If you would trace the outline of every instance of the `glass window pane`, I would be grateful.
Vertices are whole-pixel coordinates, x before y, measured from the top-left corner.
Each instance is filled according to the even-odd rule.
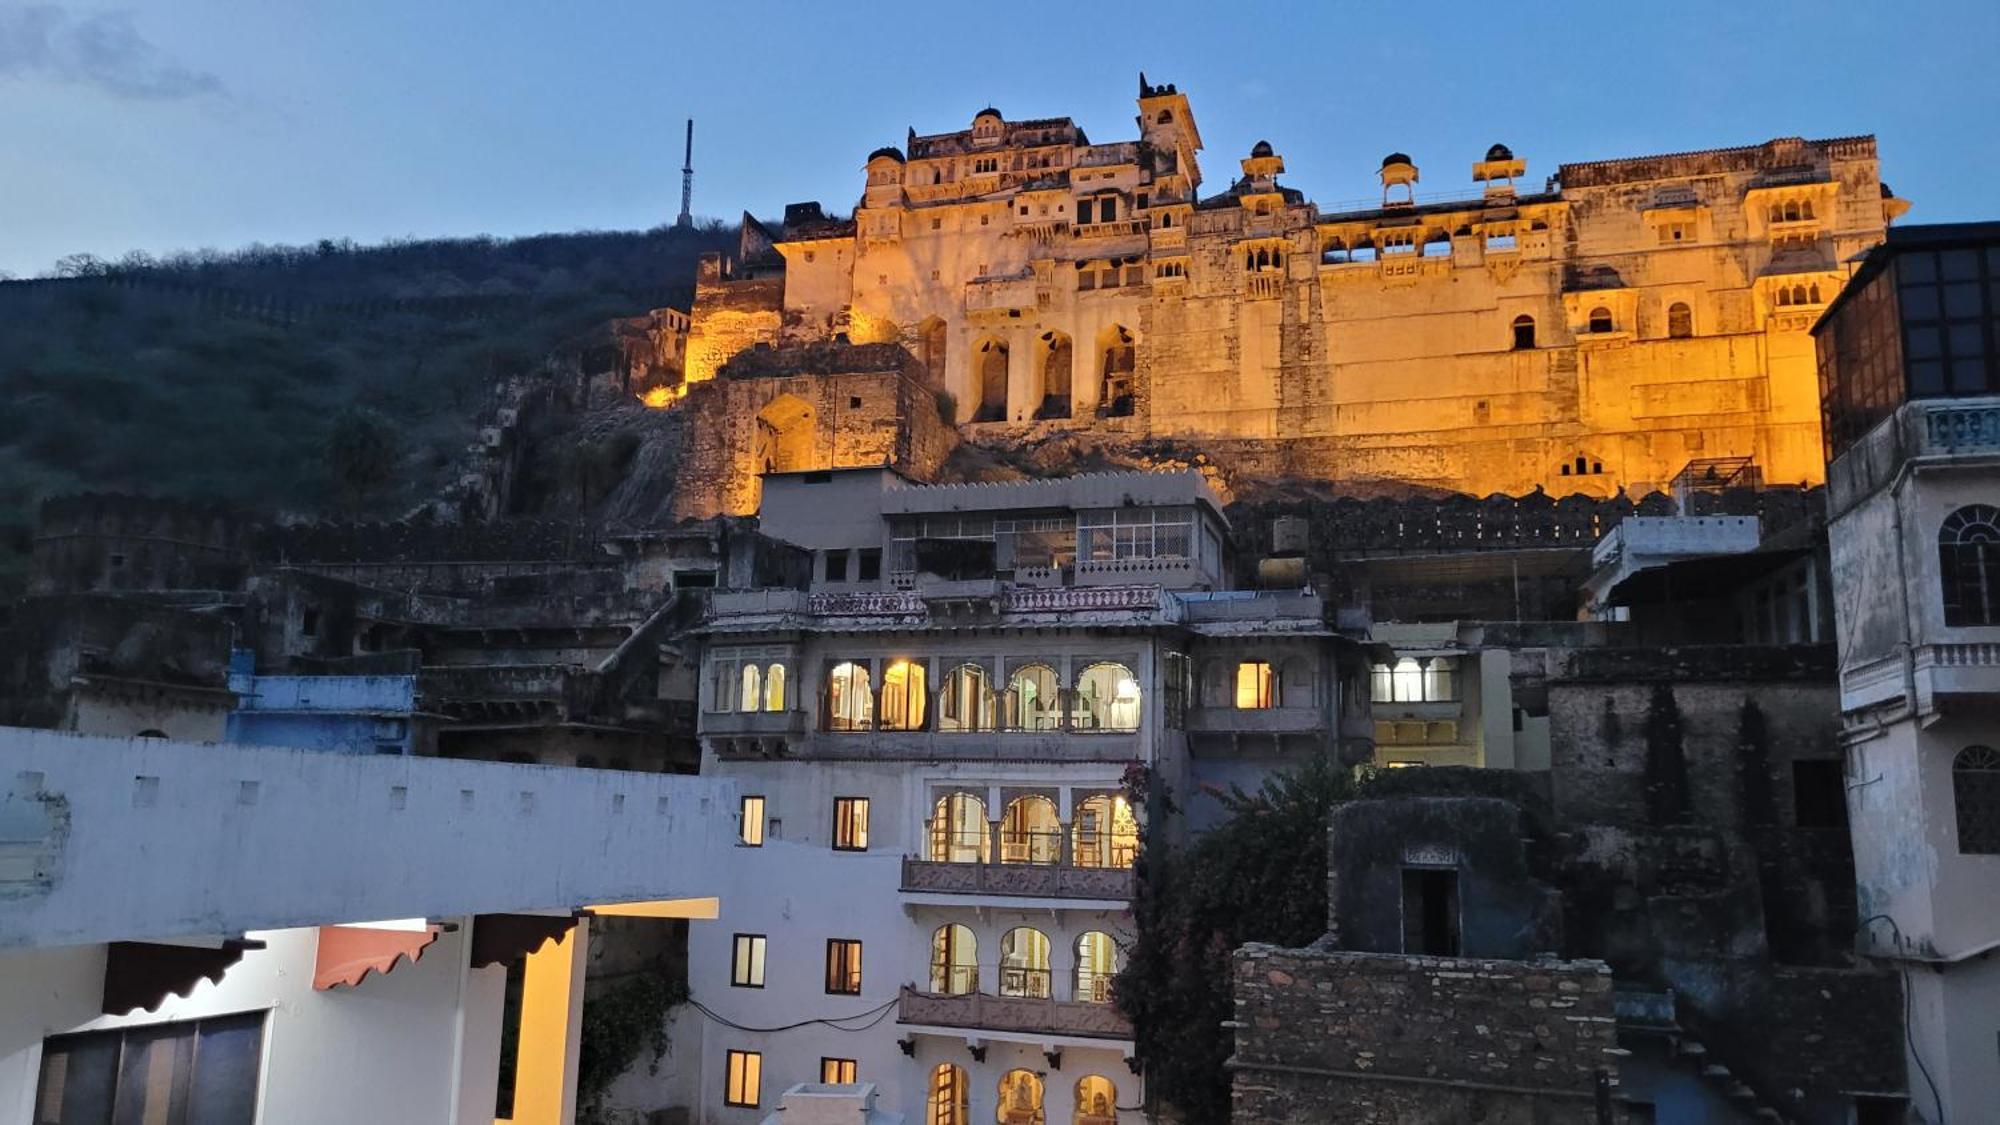
[[[1948,281],[1961,281],[1979,277],[1978,252],[1972,249],[1955,249],[1941,252],[1940,257],[1941,265],[1940,269],[1941,279]]]
[[[199,1028],[195,1075],[190,1095],[188,1121],[211,1125],[254,1125],[264,1017],[259,1014],[204,1021]]]
[[[127,1031],[118,1074],[117,1101],[112,1119],[113,1125],[153,1125],[157,1122],[178,1121],[184,1118],[193,1051],[193,1029],[185,1024]]]
[[[1939,300],[1936,287],[1928,285],[1904,288],[1899,294],[1904,320],[1925,320],[1938,318],[1939,312]]]
[[[1910,327],[1907,332],[1907,353],[1910,359],[1933,359],[1942,354],[1942,334],[1938,327]]]
[[[1936,277],[1936,265],[1934,253],[1912,253],[1903,255],[1897,264],[1898,277],[1903,281],[1932,280]]]
[[[44,1051],[36,1121],[99,1125],[110,1120],[120,1037],[116,1032],[81,1036],[49,1041]]]
[[[1944,315],[1950,318],[1975,318],[1982,315],[1981,286],[1975,283],[1957,283],[1944,286]]]
[[[1953,360],[1951,366],[1951,388],[1954,393],[1977,393],[1985,390],[1985,361],[1981,358]]]
[[[1977,357],[1984,354],[1984,325],[1977,322],[1963,324],[1955,323],[1949,326],[1949,344],[1951,355],[1956,359]]]
[[[1930,360],[1909,363],[1910,393],[1914,395],[1933,395],[1942,393],[1944,389],[1943,367],[1941,361]]]

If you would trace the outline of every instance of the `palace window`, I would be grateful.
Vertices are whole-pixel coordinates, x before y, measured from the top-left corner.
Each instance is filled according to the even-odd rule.
[[[764,672],[764,711],[775,712],[783,711],[786,706],[786,671],[784,665],[779,663],[770,663]]]
[[[1683,302],[1675,302],[1667,309],[1667,335],[1671,338],[1686,338],[1693,336],[1692,312],[1689,305]]]
[[[1952,776],[1959,854],[2000,854],[2000,752],[1989,747],[1974,745],[1961,750],[1953,762]]]
[[[741,692],[739,710],[745,712],[754,712],[759,709],[762,699],[762,671],[758,664],[748,663],[743,666],[741,673]]]
[[[1240,662],[1236,668],[1234,705],[1238,709],[1269,709],[1277,706],[1278,688],[1278,672],[1269,662]]]
[[[921,662],[898,658],[890,663],[883,672],[879,718],[879,729],[887,731],[916,731],[925,729],[928,698],[926,668]]]
[[[861,991],[862,953],[862,941],[854,939],[829,939],[826,944],[825,993],[836,995],[859,995]]]
[[[821,1057],[820,1082],[824,1084],[851,1084],[857,1082],[858,1065],[856,1060],[830,1057]]]
[[[1001,715],[1002,729],[1009,731],[1054,731],[1062,726],[1061,692],[1055,670],[1048,665],[1037,663],[1016,669],[1011,676],[1002,698]]]
[[[832,832],[832,846],[835,850],[864,851],[868,848],[870,802],[868,798],[840,797],[834,801],[834,820]]]
[[[1118,1119],[1117,1097],[1115,1087],[1111,1080],[1100,1075],[1088,1075],[1080,1078],[1075,1087],[1075,1108],[1073,1118],[1075,1125],[1115,1125]]]
[[[1050,945],[1048,937],[1041,931],[1032,927],[1015,927],[1002,936],[999,975],[999,995],[1004,996],[1047,999],[1051,996]]]
[[[989,824],[984,803],[979,797],[966,793],[952,793],[938,800],[928,827],[928,859],[932,862],[961,863],[984,863],[989,855]]]
[[[1608,308],[1603,306],[1599,306],[1592,309],[1588,316],[1588,331],[1593,334],[1609,333],[1614,331],[1615,323],[1612,314]]]
[[[942,732],[977,732],[995,730],[996,697],[985,667],[968,663],[955,666],[944,677],[938,699],[938,729]]]
[[[1079,936],[1075,944],[1076,964],[1073,998],[1077,1001],[1093,1003],[1109,1003],[1111,999],[1111,983],[1117,972],[1116,947],[1110,936],[1102,931],[1089,931]]]
[[[1686,222],[1669,222],[1661,224],[1657,227],[1658,240],[1661,245],[1668,245],[1693,241],[1693,232],[1692,225]]]
[[[1039,1125],[1046,1120],[1044,1106],[1044,1085],[1042,1079],[1031,1070],[1015,1069],[1004,1074],[999,1083],[999,1121],[1005,1125],[1028,1124]]]
[[[761,796],[745,796],[740,799],[739,818],[739,841],[742,845],[755,847],[763,845],[765,836],[765,798]]]
[[[1129,802],[1124,796],[1098,794],[1085,799],[1074,809],[1072,832],[1072,862],[1076,867],[1097,868],[1130,868],[1135,861],[1138,844],[1138,827]]]
[[[1086,667],[1078,676],[1075,691],[1074,721],[1077,729],[1085,731],[1134,731],[1138,729],[1141,709],[1141,689],[1130,670],[1120,663],[1100,662]]]
[[[1015,798],[1007,805],[1002,818],[1000,839],[1001,863],[1006,864],[1052,865],[1059,861],[1061,848],[1062,828],[1055,802],[1044,796],[1030,795]]]
[[[1938,535],[1939,564],[1944,621],[1949,627],[2000,625],[2000,508],[1978,503],[1957,509],[1944,520]]]
[[[825,729],[833,731],[855,731],[872,729],[874,714],[871,672],[867,664],[849,661],[833,664],[828,673]]]
[[[767,945],[767,935],[738,933],[733,936],[731,983],[732,987],[764,988]]]
[[[932,1073],[927,1095],[925,1125],[970,1125],[969,1085],[965,1069],[953,1064],[945,1063],[937,1066]]]
[[[1516,317],[1511,324],[1513,350],[1533,350],[1536,346],[1536,327],[1534,317],[1525,314]]]
[[[726,1088],[724,1101],[726,1106],[755,1108],[759,1105],[761,1094],[761,1071],[762,1057],[760,1052],[733,1050],[727,1052]]]
[[[1402,657],[1393,665],[1375,664],[1372,671],[1371,696],[1374,702],[1451,702],[1457,700],[1457,658],[1446,656],[1422,658]]]
[[[1384,256],[1415,253],[1418,249],[1414,230],[1395,231],[1383,232],[1380,241],[1380,253]]]
[[[979,968],[975,935],[969,928],[961,924],[948,924],[935,929],[932,940],[929,989],[934,994],[963,995],[975,992],[978,986]]]

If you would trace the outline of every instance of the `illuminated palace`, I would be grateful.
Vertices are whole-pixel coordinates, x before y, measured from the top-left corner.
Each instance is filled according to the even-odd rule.
[[[1418,193],[1419,167],[1401,152],[1380,162],[1381,198],[1325,211],[1281,180],[1284,158],[1260,140],[1226,189],[1202,195],[1202,139],[1186,95],[1140,77],[1137,139],[1093,144],[1068,117],[1012,121],[988,107],[963,131],[918,135],[868,156],[862,200],[848,220],[797,203],[777,230],[746,221],[742,254],[703,268],[687,341],[687,379],[706,380],[749,347],[829,340],[903,344],[969,441],[999,445],[1074,429],[1112,438],[1179,437],[1257,472],[1359,484],[1378,480],[1471,492],[1641,493],[1664,486],[1690,462],[1748,458],[1768,482],[1819,482],[1824,464],[1810,324],[1840,290],[1856,253],[1882,241],[1889,222],[1907,208],[1879,179],[1874,138],[1776,139],[1760,145],[1562,165],[1539,191],[1526,184],[1527,163],[1498,143],[1471,165],[1472,190],[1440,200]],[[844,467],[830,419],[815,419],[819,440],[788,443],[817,456],[742,469]],[[754,487],[720,506],[754,508]]]

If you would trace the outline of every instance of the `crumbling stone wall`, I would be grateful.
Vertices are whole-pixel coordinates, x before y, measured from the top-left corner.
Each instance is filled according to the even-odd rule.
[[[725,276],[726,264],[719,256],[710,255],[700,262],[683,367],[687,383],[714,379],[725,361],[756,344],[776,342],[783,328],[784,277],[780,275],[736,280]]]
[[[1594,960],[1522,962],[1355,953],[1316,948],[1289,950],[1253,943],[1236,952],[1234,964],[1235,1034],[1233,1116],[1236,1125],[1300,1125],[1339,1122],[1360,1125],[1449,1125],[1477,1121],[1492,1125],[1596,1125],[1598,1081],[1612,1066],[1615,1031],[1610,970]]]

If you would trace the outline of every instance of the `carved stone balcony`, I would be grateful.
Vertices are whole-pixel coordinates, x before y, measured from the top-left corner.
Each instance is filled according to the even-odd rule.
[[[724,712],[703,713],[700,720],[700,733],[704,735],[721,736],[773,737],[794,736],[805,734],[807,714],[801,710],[786,711]]]
[[[1925,402],[1921,408],[1923,417],[1922,436],[1924,454],[2000,451],[2000,402],[1990,401],[1969,402],[1959,401]]]
[[[1015,864],[935,862],[906,857],[902,861],[901,889],[906,893],[931,893],[1076,899],[1106,901],[1130,901],[1134,892],[1134,876],[1130,868],[1104,867],[1089,868],[1055,864]]]
[[[902,1024],[1030,1034],[1047,1034],[1130,1041],[1133,1034],[1131,1026],[1112,1005],[1029,997],[997,996],[976,992],[958,995],[930,994],[905,985],[900,994],[898,1020]]]

